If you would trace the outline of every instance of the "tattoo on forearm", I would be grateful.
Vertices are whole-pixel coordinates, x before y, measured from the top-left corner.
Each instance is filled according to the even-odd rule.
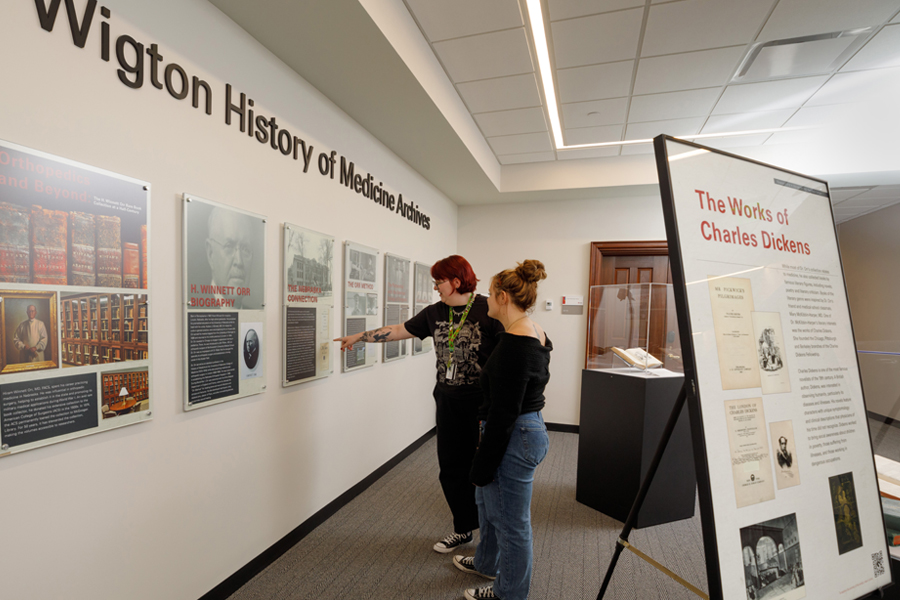
[[[387,341],[391,332],[389,327],[384,327],[377,329],[364,332],[359,341],[370,343],[378,343]]]

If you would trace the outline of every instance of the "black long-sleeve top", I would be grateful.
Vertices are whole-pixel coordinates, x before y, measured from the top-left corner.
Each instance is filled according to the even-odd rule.
[[[482,370],[480,381],[484,399],[479,409],[479,420],[485,421],[484,431],[470,471],[470,481],[476,485],[483,486],[490,483],[503,458],[517,418],[522,414],[541,410],[545,404],[544,390],[549,380],[549,363],[552,344],[548,336],[543,346],[538,338],[504,333],[499,334],[497,345]]]

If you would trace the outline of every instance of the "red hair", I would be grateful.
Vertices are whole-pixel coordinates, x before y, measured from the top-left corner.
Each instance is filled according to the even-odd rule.
[[[470,264],[464,257],[457,255],[452,255],[436,262],[431,268],[431,274],[432,278],[439,281],[446,280],[459,279],[460,284],[456,291],[462,294],[473,292],[476,288],[478,280]]]

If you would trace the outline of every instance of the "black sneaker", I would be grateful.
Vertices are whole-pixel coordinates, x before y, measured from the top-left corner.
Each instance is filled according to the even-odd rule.
[[[496,579],[496,576],[489,575],[481,572],[476,569],[474,563],[474,557],[468,557],[460,555],[456,555],[453,560],[453,564],[459,569],[464,572],[478,575],[491,580]]]
[[[473,534],[471,531],[465,534],[453,533],[436,543],[433,548],[436,552],[443,553],[448,553],[458,547],[473,542]]]
[[[466,589],[464,595],[467,600],[503,600],[494,594],[492,586],[486,586],[481,588],[471,589]]]

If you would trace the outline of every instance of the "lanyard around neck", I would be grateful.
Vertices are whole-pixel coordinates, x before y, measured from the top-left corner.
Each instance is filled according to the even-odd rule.
[[[455,341],[459,334],[474,302],[475,294],[472,292],[460,320],[459,324],[457,325],[453,323],[454,314],[453,311],[453,306],[449,307],[449,322],[448,343],[450,355],[450,359],[448,363],[452,362],[452,357],[454,349]]]

